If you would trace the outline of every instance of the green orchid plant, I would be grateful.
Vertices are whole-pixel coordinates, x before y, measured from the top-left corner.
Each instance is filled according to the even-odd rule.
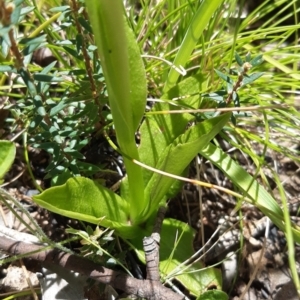
[[[127,174],[122,181],[119,195],[90,179],[82,177],[71,178],[64,185],[53,187],[34,197],[34,201],[46,209],[65,216],[114,229],[116,234],[125,239],[136,249],[142,260],[142,238],[151,233],[155,216],[160,206],[166,204],[168,194],[171,188],[176,183],[176,179],[143,168],[141,164],[166,174],[181,175],[200,150],[205,148],[208,144],[222,129],[231,117],[229,113],[205,120],[187,129],[188,122],[192,121],[194,117],[189,114],[155,115],[149,116],[140,124],[145,112],[147,89],[146,74],[141,55],[134,36],[126,20],[122,1],[100,0],[102,1],[86,1],[86,4],[103,68],[119,150],[123,155]],[[192,242],[194,233],[189,226],[176,220],[166,219],[162,227],[161,258],[160,268],[163,274],[167,274],[193,254]],[[188,285],[195,285],[190,288],[196,295],[213,280],[219,277],[217,287],[221,287],[220,273],[211,268],[210,276],[201,279],[199,273],[195,275],[180,275],[178,279]],[[162,98],[171,99],[175,96],[185,96],[190,88],[198,92],[200,83],[198,77],[194,77],[179,85],[174,88],[166,88],[166,93]],[[168,104],[161,103],[154,109],[161,110],[169,110],[174,108]],[[141,135],[141,144],[137,148],[135,138],[138,127]],[[193,107],[198,105],[199,97],[191,97],[189,105]],[[204,22],[201,27],[197,29],[197,34],[201,36],[201,31],[206,27]],[[170,260],[171,251],[177,242],[177,249]],[[176,81],[176,73],[170,72],[169,78]],[[204,1],[206,5],[199,8],[203,12],[206,8],[208,1]],[[203,265],[195,263],[195,269],[200,269]],[[177,233],[181,238],[176,241]],[[210,9],[211,16],[215,10]],[[216,10],[218,5],[213,5]],[[180,247],[181,242],[185,247]]]
[[[77,177],[70,180],[63,186],[51,188],[34,198],[38,203],[51,210],[76,218],[115,229],[117,233],[127,238],[133,238],[141,227],[156,213],[160,205],[165,205],[167,199],[166,194],[176,180],[158,173],[145,170],[139,163],[173,175],[180,175],[201,149],[206,147],[210,141],[220,132],[230,118],[230,114],[224,114],[217,117],[208,119],[195,125],[186,130],[188,122],[192,121],[194,117],[188,114],[147,117],[140,127],[140,131],[142,139],[140,147],[136,146],[135,136],[145,112],[147,88],[145,68],[134,36],[128,25],[125,17],[122,1],[111,2],[102,0],[97,3],[88,2],[86,3],[98,50],[101,59],[109,97],[109,102],[114,122],[114,126],[120,151],[123,155],[127,176],[122,180],[120,196],[88,179]],[[174,89],[169,89],[162,98],[169,99],[179,93],[183,95],[189,87],[196,85],[193,89],[198,92],[199,78],[191,78],[189,82],[185,82]],[[155,108],[159,110],[173,109],[169,104],[160,104]],[[198,97],[192,97],[188,105],[197,107]],[[91,198],[89,208],[85,208],[86,198]],[[72,211],[70,205],[74,200],[77,204]],[[170,78],[174,78],[174,73],[170,72]],[[69,199],[67,203],[64,199]]]
[[[147,90],[146,72],[138,45],[125,16],[122,0],[101,0],[97,1],[85,1],[93,31],[105,78],[114,127],[116,133],[119,150],[123,155],[127,175],[122,180],[119,195],[90,179],[82,177],[71,178],[65,184],[47,189],[39,195],[33,197],[38,204],[49,210],[62,215],[113,229],[117,235],[131,243],[142,260],[142,238],[151,233],[156,214],[160,206],[166,205],[170,192],[177,183],[175,176],[181,176],[195,156],[200,153],[230,175],[235,184],[243,190],[250,202],[256,202],[266,213],[270,212],[272,219],[278,220],[282,219],[282,213],[275,200],[240,167],[230,160],[228,156],[210,142],[229,123],[232,113],[227,113],[205,118],[191,126],[191,122],[195,120],[195,116],[189,113],[173,114],[159,114],[158,111],[171,111],[176,108],[168,100],[189,95],[184,101],[189,108],[199,108],[199,90],[205,79],[200,76],[191,76],[178,83],[179,75],[174,68],[171,68],[163,90],[164,94],[161,98],[167,101],[155,105],[153,109],[144,120]],[[160,268],[163,279],[193,254],[192,246],[194,231],[187,225],[177,220],[165,219],[162,226],[160,252],[161,257]],[[174,60],[174,66],[185,65],[198,40],[210,19],[223,1],[202,1],[187,31],[186,36]],[[205,271],[205,276],[201,276],[202,263],[196,263],[187,270],[189,271],[176,276],[194,295],[201,295],[210,283],[214,282],[216,287],[221,289],[221,279],[220,272],[212,268]],[[140,146],[136,145],[135,134],[139,129],[141,140]],[[220,78],[228,82],[224,74],[219,73]],[[242,182],[236,179],[243,173]],[[203,16],[200,23],[199,16]],[[264,196],[264,200],[259,196]]]

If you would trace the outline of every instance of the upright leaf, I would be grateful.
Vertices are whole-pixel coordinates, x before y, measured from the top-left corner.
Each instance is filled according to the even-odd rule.
[[[86,1],[89,16],[92,26],[101,61],[106,82],[113,119],[119,146],[129,157],[139,160],[138,152],[136,147],[135,138],[135,133],[143,115],[146,101],[146,79],[145,72],[137,44],[124,16],[124,8],[121,0],[101,0],[97,1]],[[128,159],[124,158],[128,179],[130,196],[129,201],[131,204],[131,221],[136,222],[140,214],[144,209],[145,205],[143,190],[143,180],[141,168]]]
[[[207,0],[203,0],[199,8],[196,12],[190,24],[180,47],[173,62],[175,66],[184,66],[188,60],[198,41],[204,30],[208,25],[210,19],[215,12],[223,1],[224,0],[213,0],[215,1]],[[164,87],[164,92],[168,91],[172,87],[176,84],[179,74],[174,68],[171,68],[168,75],[167,81]]]
[[[232,113],[228,113],[204,121],[191,128],[181,135],[170,145],[169,145],[161,155],[157,164],[156,168],[160,170],[171,174],[180,175],[200,150],[206,146],[223,128],[228,121]],[[175,180],[172,178],[154,172],[145,189],[146,196],[149,200],[149,207],[148,214],[152,214],[154,208],[158,206]],[[145,218],[149,217],[147,214]]]
[[[187,124],[193,120],[194,116],[186,113],[178,114],[169,114],[168,111],[176,110],[180,109],[180,106],[174,106],[167,102],[165,103],[157,103],[150,112],[162,111],[166,111],[166,114],[156,114],[149,116],[147,116],[140,129],[141,137],[141,143],[139,149],[139,155],[142,162],[148,166],[155,167],[161,154],[165,149],[169,145],[180,135],[185,131]],[[198,74],[187,78],[186,78],[172,88],[165,94],[162,97],[162,99],[183,99],[174,101],[177,104],[181,104],[185,107],[192,108],[198,108],[200,104],[200,100],[199,91],[201,90],[201,86],[205,80],[202,74]],[[143,170],[144,176],[144,182],[148,182],[149,178],[152,176],[152,172],[145,169]]]

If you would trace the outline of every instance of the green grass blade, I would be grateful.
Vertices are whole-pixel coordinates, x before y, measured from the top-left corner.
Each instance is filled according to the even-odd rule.
[[[210,144],[204,149],[200,149],[199,153],[209,160],[216,166],[223,171],[226,176],[234,183],[234,185],[241,189],[249,199],[245,198],[245,200],[251,200],[250,202],[262,211],[265,215],[269,217],[275,225],[285,232],[284,216],[281,208],[270,194],[255,180],[247,172],[225,153],[223,151],[212,144]],[[292,229],[294,240],[299,243],[300,241],[300,233],[299,229],[293,227]]]
[[[175,66],[184,66],[190,57],[191,54],[199,40],[200,37],[207,26],[212,16],[218,8],[223,1],[224,0],[217,0],[213,1],[209,0],[203,0],[199,8],[196,12],[190,24],[180,47],[173,62]],[[166,83],[164,87],[164,92],[167,92],[176,82],[180,74],[172,67],[169,72],[168,77]]]
[[[284,189],[277,174],[275,172],[274,177],[274,178],[278,187],[280,194],[283,206],[283,211],[286,227],[285,236],[286,234],[288,257],[289,265],[292,277],[299,297],[300,297],[300,283],[299,276],[297,270],[295,258],[296,257],[295,252],[295,245],[293,236],[292,231],[292,227],[291,220],[288,208],[288,202],[285,193]]]

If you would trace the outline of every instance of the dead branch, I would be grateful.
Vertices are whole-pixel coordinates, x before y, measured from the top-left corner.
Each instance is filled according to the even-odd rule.
[[[143,240],[143,246],[145,254],[146,265],[147,273],[147,279],[155,282],[156,281],[160,281],[159,262],[159,253],[160,237],[160,233],[162,224],[166,211],[166,207],[163,206],[159,208],[158,212],[154,226],[153,232],[150,237],[145,237]]]
[[[85,258],[71,254],[55,249],[45,251],[43,250],[44,246],[29,244],[22,242],[17,242],[1,235],[0,242],[0,248],[13,255],[25,255],[29,258],[42,262],[47,262],[62,266],[62,267],[79,273],[102,283],[110,285],[115,288],[123,291],[129,294],[135,295],[139,297],[158,300],[166,300],[170,299],[175,300],[180,300],[184,298],[162,285],[159,281],[141,280],[131,277],[124,273],[106,268],[95,263]]]

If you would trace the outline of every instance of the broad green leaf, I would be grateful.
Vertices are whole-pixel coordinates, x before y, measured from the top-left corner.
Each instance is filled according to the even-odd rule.
[[[213,289],[215,290],[211,290],[204,292],[199,298],[198,296],[197,300],[228,300],[228,296],[225,292],[218,290]]]
[[[161,155],[157,164],[156,168],[162,171],[175,175],[180,175],[200,150],[206,146],[223,128],[228,121],[232,113],[228,113],[204,121],[187,130],[184,134],[180,135],[172,144],[167,147]],[[145,192],[147,199],[149,199],[150,206],[147,213],[151,215],[153,211],[158,205],[174,182],[174,179],[154,172],[146,187]]]
[[[245,194],[245,196],[251,199],[251,203],[261,210],[264,214],[270,218],[274,224],[284,231],[283,212],[282,210],[274,199],[255,179],[250,175],[240,166],[227,154],[212,144],[210,144],[205,148],[199,149],[199,153],[209,160],[216,166],[223,171],[226,176],[231,179],[234,184],[242,190]],[[296,242],[300,243],[300,231],[295,228],[291,228],[293,229],[294,238]]]
[[[180,221],[173,219],[164,219],[162,227],[160,245],[160,270],[162,279],[170,277],[174,277],[179,281],[194,295],[198,296],[207,290],[210,285],[221,289],[221,273],[219,270],[212,268],[201,270],[204,266],[200,261],[185,269],[185,266],[177,267],[194,254],[193,243],[195,232],[190,226]],[[134,247],[139,259],[144,262],[144,252],[142,246],[142,238],[144,237],[141,233],[137,238],[130,241],[130,242]],[[147,234],[150,235],[151,231]]]
[[[124,238],[131,237],[136,229],[128,223],[129,217],[129,212],[128,203],[119,196],[108,189],[87,178],[81,177],[74,177],[76,178],[71,178],[63,185],[50,188],[38,195],[33,197],[34,201],[41,206],[55,213],[68,217],[73,218],[113,229]]]
[[[198,109],[201,101],[201,97],[199,96],[199,92],[207,88],[207,77],[200,73],[199,73],[185,78],[169,90],[163,95],[162,94],[162,99],[175,99],[173,104],[177,104],[180,106],[174,108],[177,109],[181,106],[185,108],[193,108]]]
[[[161,154],[165,149],[169,145],[181,134],[185,131],[188,122],[192,121],[195,118],[191,115],[186,113],[178,114],[171,114],[167,113],[163,115],[159,114],[155,115],[147,116],[140,129],[141,139],[141,143],[139,149],[139,155],[142,162],[148,166],[155,167]],[[173,101],[177,104],[181,103],[190,108],[198,108],[200,104],[200,100],[199,91],[202,85],[205,80],[203,76],[198,74],[187,78],[171,89],[166,94],[162,96],[162,99],[173,99],[184,98],[180,101]],[[154,107],[151,112],[160,111],[168,111],[180,109],[180,106],[175,106],[168,103],[157,103]],[[152,176],[152,172],[143,169],[144,177],[144,182],[148,182],[149,178]]]
[[[147,88],[145,71],[139,50],[132,32],[128,25],[124,15],[124,8],[121,0],[100,0],[98,1],[86,1],[89,17],[93,30],[97,47],[101,61],[109,98],[109,102],[112,113],[118,143],[122,151],[129,157],[139,160],[135,139],[135,133],[139,125],[145,109]],[[131,208],[130,213],[131,219],[134,223],[138,222],[140,214],[145,208],[143,176],[141,168],[128,159],[124,158],[124,162],[127,174],[130,194],[129,200]]]
[[[147,88],[145,70],[135,38],[125,19],[122,1],[119,0],[112,2],[108,0],[101,0],[96,2],[86,1],[89,15],[93,29],[100,56],[108,90],[111,105],[113,105],[112,109],[116,110],[113,115],[119,116],[122,122],[119,124],[125,127],[122,131],[128,130],[134,135],[139,125],[145,109]],[[120,120],[115,120],[115,125],[118,126]]]
[[[9,141],[1,140],[0,141],[0,183],[4,181],[2,180],[6,173],[10,168],[15,158],[16,151],[15,144]]]
[[[163,223],[161,234],[160,253],[160,269],[163,276],[168,276],[172,271],[187,259],[191,257],[194,253],[193,244],[195,232],[190,226],[180,221],[173,219],[165,219]],[[221,289],[221,273],[219,269],[209,268],[202,271],[200,270],[204,267],[201,262],[197,262],[182,272],[182,274],[175,276],[177,280],[181,282],[192,294],[197,295],[201,294],[211,285],[215,286],[216,288]],[[182,267],[178,268],[182,270]]]
[[[191,54],[199,40],[204,30],[208,25],[211,18],[220,5],[222,4],[223,0],[213,0],[215,1],[207,0],[203,0],[200,6],[191,21],[181,45],[179,49],[173,62],[174,66],[184,66],[189,59]],[[180,74],[173,68],[171,68],[168,75],[167,81],[164,87],[164,92],[166,92],[175,85],[178,78]]]

